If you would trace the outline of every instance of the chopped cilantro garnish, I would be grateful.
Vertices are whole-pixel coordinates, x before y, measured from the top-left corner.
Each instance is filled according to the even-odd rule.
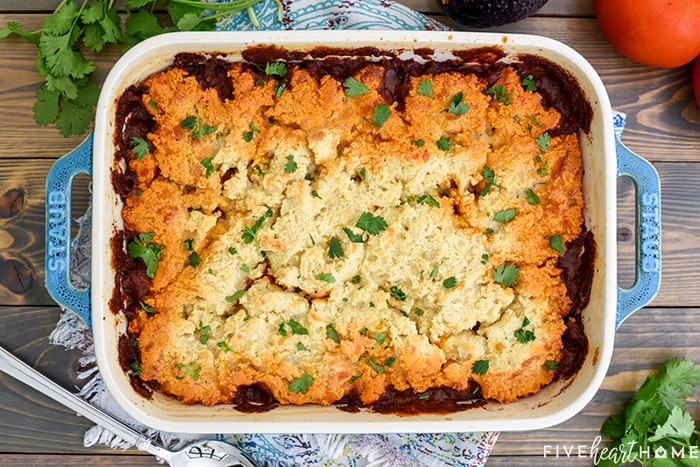
[[[470,110],[470,106],[463,102],[463,92],[459,92],[454,95],[450,101],[448,108],[442,111],[456,115],[462,115],[466,113]]]
[[[335,277],[330,273],[320,273],[315,276],[315,279],[326,282],[331,283],[335,283],[336,281]]]
[[[513,92],[508,93],[503,85],[499,85],[497,84],[487,89],[486,93],[491,95],[499,102],[504,104],[505,106],[509,105],[513,97]]]
[[[344,227],[343,230],[347,235],[351,242],[356,243],[364,243],[364,241],[362,237],[362,235],[358,235],[353,232],[350,228]]]
[[[329,250],[328,254],[331,259],[340,258],[344,256],[344,252],[342,247],[337,237],[333,236],[330,240]]]
[[[495,281],[505,286],[512,287],[516,285],[519,274],[519,269],[513,264],[507,264],[503,263],[494,270],[493,274]]]
[[[436,142],[437,147],[441,150],[446,152],[450,150],[451,146],[450,136],[444,136],[439,139]]]
[[[214,173],[215,169],[214,165],[212,163],[212,157],[207,157],[202,160],[201,163],[206,169],[206,178],[208,178]]]
[[[472,368],[472,373],[474,374],[481,375],[486,374],[489,368],[489,360],[485,359],[487,360],[478,360],[473,363]]]
[[[208,342],[209,338],[209,334],[211,331],[211,327],[208,325],[205,326],[200,320],[198,330],[200,334],[200,338],[199,339],[200,343],[205,344]]]
[[[297,393],[306,394],[314,380],[314,378],[310,375],[305,373],[300,377],[294,379],[289,383],[288,388],[290,392]]]
[[[554,360],[548,360],[544,362],[543,368],[547,371],[554,371],[558,370],[558,362]]]
[[[511,209],[500,211],[494,214],[493,219],[500,223],[506,223],[511,221],[515,217],[517,210],[516,208],[511,208]]]
[[[289,155],[285,157],[287,161],[285,168],[285,173],[290,174],[296,172],[298,166],[294,159],[294,155]]]
[[[433,93],[432,80],[429,78],[423,78],[419,83],[416,91],[418,95],[424,95],[434,99]]]
[[[128,252],[131,259],[141,258],[146,266],[146,275],[152,279],[154,277],[162,251],[165,247],[151,242],[155,234],[153,232],[140,234],[128,244]]]
[[[284,62],[278,61],[270,62],[266,63],[264,71],[266,75],[271,76],[275,76],[284,77],[287,72],[287,66]]]
[[[503,189],[504,187],[495,183],[495,173],[492,169],[487,166],[483,166],[482,176],[486,182],[485,186],[479,194],[480,197],[482,197],[489,193],[490,189],[493,187],[501,188]]]
[[[156,313],[156,309],[153,307],[149,306],[143,302],[141,301],[138,303],[140,304],[140,308],[147,313],[152,314],[152,313]]]
[[[349,77],[343,81],[343,86],[345,90],[345,94],[349,97],[354,97],[366,93],[370,92],[369,88],[361,82],[352,77]]]
[[[411,149],[416,148],[420,148],[424,146],[425,142],[423,139],[419,139],[415,140],[411,140],[410,142],[411,146]]]
[[[536,91],[537,89],[534,80],[533,75],[529,74],[522,78],[521,84],[526,91]]]
[[[454,276],[450,276],[452,277],[446,278],[443,282],[443,286],[448,289],[454,288],[457,284],[457,280]]]
[[[380,374],[384,373],[385,369],[384,367],[378,364],[374,361],[374,357],[370,357],[368,360],[369,365],[378,373]]]
[[[261,227],[266,218],[271,217],[273,214],[271,208],[268,208],[264,215],[257,219],[253,225],[245,227],[241,230],[242,234],[242,238],[247,245],[257,240],[256,236],[258,231]]]
[[[530,324],[529,318],[525,317],[522,324],[520,328],[514,331],[514,335],[518,341],[518,342],[522,343],[526,343],[535,340],[535,335],[533,331],[524,329]]]
[[[550,136],[548,132],[544,132],[538,136],[536,140],[538,147],[542,152],[546,152],[548,148],[550,141]]]
[[[245,288],[237,291],[232,295],[226,297],[225,300],[230,303],[233,303],[239,300],[246,292]]]
[[[179,363],[174,366],[176,370],[183,370],[185,372],[175,378],[179,379],[183,379],[189,375],[193,380],[198,381],[202,367],[194,362],[191,362],[186,364]]]
[[[433,196],[426,194],[417,198],[416,201],[419,204],[429,204],[436,207],[440,208],[440,204]]]
[[[528,202],[533,205],[539,205],[541,201],[538,195],[531,189],[525,189],[524,193]]]
[[[233,350],[226,341],[220,341],[216,343],[217,347],[223,350],[225,352],[223,353],[228,353],[233,352]]]
[[[201,259],[194,249],[192,243],[193,245],[193,239],[186,239],[184,242],[184,247],[185,251],[190,251],[191,253],[188,258],[190,266],[195,267],[195,268],[201,263]]]
[[[371,235],[378,235],[382,231],[386,230],[388,226],[387,222],[380,216],[375,216],[369,212],[363,212],[355,226],[363,230]]]
[[[376,126],[380,126],[384,124],[389,118],[392,114],[388,105],[386,104],[380,104],[375,107],[373,115],[371,120],[366,118],[364,119],[369,123]]]
[[[133,149],[134,153],[136,156],[137,160],[140,160],[150,153],[150,149],[149,144],[145,139],[138,137],[134,137],[130,142],[129,146]]]
[[[356,275],[352,277],[351,282],[353,284],[357,284],[361,282],[361,280],[362,280],[360,275]]]
[[[550,237],[549,243],[550,247],[556,251],[561,255],[564,255],[565,251],[565,249],[563,243],[562,235],[561,234]]]
[[[390,292],[393,297],[397,300],[402,301],[406,301],[407,297],[406,293],[401,289],[397,286],[391,286],[390,288]]]
[[[286,328],[288,327],[291,331],[292,335],[307,335],[309,334],[308,330],[300,324],[300,323],[293,319],[286,321],[282,318],[282,323],[280,323],[278,330],[280,335],[287,337],[288,335]]]
[[[250,130],[243,133],[243,135],[244,141],[248,142],[252,141],[255,132],[260,133],[260,131],[252,121],[249,124],[249,126]]]
[[[326,327],[326,337],[338,343],[339,343],[339,336],[336,330],[332,324],[328,324]]]
[[[386,339],[388,336],[388,334],[384,332],[377,332],[379,333],[374,333],[370,335],[370,337],[380,344],[383,344]]]

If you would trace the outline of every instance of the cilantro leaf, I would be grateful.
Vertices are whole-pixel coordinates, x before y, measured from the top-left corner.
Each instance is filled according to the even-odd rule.
[[[529,318],[525,317],[522,324],[520,328],[514,331],[514,335],[518,341],[518,342],[522,343],[526,343],[535,340],[535,335],[533,331],[524,329],[530,324]]]
[[[139,137],[135,137],[130,141],[129,145],[133,150],[136,156],[137,160],[141,160],[147,155],[148,155],[150,151],[149,144],[145,139]]]
[[[549,242],[550,247],[556,251],[561,255],[564,255],[565,251],[561,234],[550,237]]]
[[[388,336],[388,334],[384,332],[377,332],[379,333],[374,333],[369,336],[379,344],[383,344]]]
[[[342,85],[344,86],[346,96],[353,97],[367,93],[371,90],[364,84],[353,77],[349,77],[345,79]]]
[[[444,136],[439,139],[436,142],[437,147],[441,150],[446,152],[450,150],[451,146],[450,136]]]
[[[511,221],[515,217],[517,210],[515,207],[510,209],[501,211],[495,213],[493,219],[500,223],[506,223]]]
[[[542,152],[546,152],[548,148],[551,139],[549,134],[548,132],[544,132],[538,136],[536,140],[538,147]]]
[[[146,274],[149,278],[153,279],[160,259],[161,253],[164,248],[163,246],[152,243],[151,242],[154,236],[153,232],[148,233],[141,233],[130,242],[127,246],[129,256],[133,260],[140,258],[146,266]]]
[[[60,112],[60,108],[61,92],[49,90],[45,85],[35,91],[37,100],[34,105],[33,109],[35,122],[40,125],[47,125],[56,121]]]
[[[483,360],[478,360],[473,363],[472,368],[472,373],[479,375],[483,375],[486,374],[489,368],[489,361],[490,360],[487,359]]]
[[[423,78],[419,83],[416,91],[418,95],[424,95],[434,99],[433,93],[432,80],[429,78]]]
[[[387,229],[388,225],[386,221],[380,216],[375,216],[369,212],[363,212],[355,226],[363,230],[371,235],[377,235],[381,232]]]
[[[391,294],[396,300],[401,301],[406,301],[407,297],[407,294],[401,289],[397,286],[391,286],[390,288],[390,292]]]
[[[336,330],[332,324],[328,324],[326,327],[326,337],[338,343],[340,342],[339,336]]]
[[[421,204],[428,204],[438,208],[440,207],[440,203],[432,196],[428,194],[426,194],[421,196],[416,199],[416,203]]]
[[[320,273],[315,276],[315,279],[326,282],[331,283],[335,283],[336,281],[335,277],[330,273]]]
[[[529,74],[525,76],[521,79],[521,84],[526,91],[536,91],[537,89],[536,84],[535,84],[533,75]]]
[[[539,205],[541,201],[538,195],[531,189],[525,189],[524,193],[528,202],[533,205]]]
[[[382,126],[388,120],[392,113],[388,105],[384,103],[385,104],[380,104],[375,107],[373,116],[371,120],[366,118],[364,119],[369,123],[375,126]]]
[[[487,166],[484,166],[482,172],[483,178],[486,182],[485,186],[479,194],[480,197],[482,197],[489,193],[490,189],[493,187],[495,187],[503,189],[504,187],[495,183],[495,173],[492,169]]]
[[[495,281],[505,286],[512,287],[516,285],[519,274],[518,268],[513,264],[507,264],[503,263],[495,269],[494,268],[493,274]]]
[[[497,84],[487,89],[485,93],[492,95],[494,99],[500,103],[503,103],[503,105],[507,106],[510,104],[513,97],[513,92],[508,93],[503,85]]]
[[[206,158],[205,158],[201,161],[201,165],[205,167],[206,168],[206,172],[205,174],[206,178],[210,178],[213,173],[215,172],[215,168],[212,162],[213,158],[214,157],[208,157]]]
[[[245,288],[237,291],[232,295],[225,297],[225,300],[230,303],[233,303],[239,300],[246,292]]]
[[[331,259],[340,258],[344,256],[344,252],[342,247],[337,237],[333,236],[330,240],[329,250],[328,255]]]
[[[298,168],[298,166],[294,159],[294,155],[289,155],[285,157],[287,161],[284,172],[288,174],[295,173]]]
[[[297,393],[306,394],[314,380],[314,378],[310,375],[305,373],[300,377],[296,378],[289,383],[288,388],[290,392]]]
[[[39,42],[39,34],[36,32],[32,32],[26,31],[19,26],[17,22],[13,21],[9,21],[5,28],[0,29],[0,38],[5,38],[10,36],[11,34],[15,34],[21,37],[38,46]]]
[[[464,93],[460,92],[453,96],[450,102],[449,107],[442,112],[450,113],[456,115],[462,115],[466,113],[470,110],[470,106],[463,102],[463,94]]]
[[[364,243],[364,239],[363,239],[362,235],[358,235],[353,232],[350,228],[344,227],[343,226],[343,230],[347,235],[351,242],[356,243]]]
[[[446,278],[443,282],[443,286],[448,289],[454,288],[457,284],[457,280],[454,276],[450,276],[452,277]]]
[[[287,72],[287,66],[285,62],[279,61],[271,62],[266,63],[264,71],[266,75],[271,76],[275,76],[284,77]]]
[[[256,220],[252,226],[246,226],[241,230],[244,243],[249,244],[257,240],[257,233],[262,226],[266,218],[272,217],[273,213],[270,207],[266,212]]]

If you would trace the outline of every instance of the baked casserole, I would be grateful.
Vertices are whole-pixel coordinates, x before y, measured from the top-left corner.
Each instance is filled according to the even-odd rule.
[[[161,391],[189,404],[232,404],[241,410],[266,410],[278,404],[316,404],[403,412],[459,410],[478,400],[509,402],[534,393],[560,375],[576,370],[587,350],[580,315],[589,293],[594,242],[583,221],[582,165],[578,134],[590,121],[590,107],[574,97],[561,101],[566,75],[555,81],[557,66],[525,57],[509,64],[494,49],[443,62],[384,55],[371,59],[323,49],[310,59],[263,46],[236,63],[215,55],[179,54],[171,66],[123,92],[118,105],[114,189],[122,197],[124,229],[112,238],[117,283],[111,307],[128,317],[128,331],[120,345],[121,363],[141,392]]]

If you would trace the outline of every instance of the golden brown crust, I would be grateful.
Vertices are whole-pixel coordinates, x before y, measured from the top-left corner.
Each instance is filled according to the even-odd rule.
[[[389,387],[419,393],[441,385],[464,391],[477,382],[485,398],[508,402],[536,392],[555,377],[549,365],[560,358],[565,317],[571,306],[550,239],[560,237],[563,245],[579,236],[582,229],[581,156],[576,135],[550,136],[560,119],[557,110],[543,107],[539,93],[524,89],[514,68],[504,67],[495,86],[474,74],[453,72],[413,77],[402,109],[382,97],[384,70],[377,64],[361,68],[354,77],[369,91],[349,98],[341,82],[327,75],[319,79],[302,67],[290,66],[285,89],[276,88],[274,80],[259,80],[241,64],[230,67],[233,98],[222,101],[214,88],[205,89],[182,69],[173,68],[149,77],[142,103],[156,122],[148,138],[153,151],[128,163],[138,178],[138,193],[126,198],[123,215],[127,231],[152,234],[152,243],[163,247],[145,307],[129,327],[138,337],[141,377],[187,403],[217,404],[231,402],[240,386],[263,382],[281,404],[332,404],[352,392],[366,405],[377,401]],[[387,223],[375,232],[365,232],[358,220],[367,213]],[[432,83],[432,96],[417,90],[425,81]],[[451,104],[469,106],[465,112],[447,112]],[[386,122],[376,111],[389,110]],[[500,278],[499,270],[518,277]]]

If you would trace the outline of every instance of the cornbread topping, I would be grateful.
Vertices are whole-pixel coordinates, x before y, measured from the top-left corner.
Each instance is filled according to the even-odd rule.
[[[575,373],[588,348],[580,317],[589,295],[595,242],[583,223],[582,160],[577,136],[590,125],[590,106],[559,67],[529,55],[507,64],[498,48],[472,51],[441,62],[426,59],[431,51],[421,49],[414,60],[364,49],[358,58],[347,51],[319,49],[306,56],[266,46],[248,51],[240,63],[198,54],[178,54],[173,65],[125,91],[118,104],[113,186],[123,200],[124,229],[113,236],[116,289],[110,307],[128,318],[128,330],[120,345],[121,363],[141,392],[162,391],[190,404],[233,404],[241,410],[266,410],[278,404],[333,404],[402,413],[461,410],[475,400],[512,401],[536,392],[559,376]]]

